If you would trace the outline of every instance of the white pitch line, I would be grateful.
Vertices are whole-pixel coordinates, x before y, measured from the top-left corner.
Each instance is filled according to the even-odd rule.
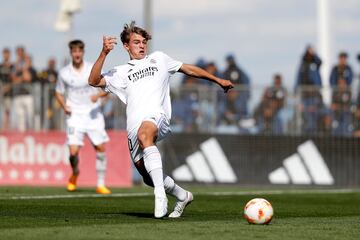
[[[360,192],[360,190],[356,189],[322,189],[314,190],[308,189],[310,190],[269,190],[249,191],[229,192],[218,192],[198,193],[197,195],[221,196],[233,196],[240,195],[238,196],[247,195],[267,195],[288,194],[334,194],[351,193]]]
[[[20,196],[4,197],[0,197],[0,200],[7,200],[5,199],[14,200],[25,200],[40,199],[38,200],[45,199],[65,199],[70,198],[68,199],[75,198],[93,198],[114,197],[137,197],[148,196],[153,195],[150,193],[116,193],[107,195],[95,194],[76,194],[56,195],[49,195],[29,196]]]
[[[285,190],[251,191],[225,192],[206,192],[194,193],[194,195],[207,196],[233,196],[256,195],[269,195],[292,194],[340,194],[360,192],[358,189],[321,189],[319,190]],[[154,193],[114,193],[109,195],[91,194],[77,194],[55,195],[49,195],[27,196],[11,196],[7,197],[1,196],[0,200],[28,200],[59,199],[65,199],[88,198],[112,198],[133,197],[137,197],[152,196]]]

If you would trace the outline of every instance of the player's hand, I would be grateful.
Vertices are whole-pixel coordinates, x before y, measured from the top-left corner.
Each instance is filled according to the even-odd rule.
[[[228,80],[222,79],[221,79],[219,83],[222,88],[224,91],[224,93],[227,93],[230,89],[234,88],[234,86],[232,82]]]
[[[66,105],[64,108],[64,111],[66,115],[71,115],[71,108],[70,107]]]
[[[117,38],[115,37],[109,37],[103,36],[103,47],[102,52],[105,52],[103,53],[108,54],[111,50],[115,49],[114,48],[117,43]]]
[[[97,102],[97,101],[99,98],[99,96],[95,94],[96,95],[91,95],[91,97],[90,98],[93,103]]]

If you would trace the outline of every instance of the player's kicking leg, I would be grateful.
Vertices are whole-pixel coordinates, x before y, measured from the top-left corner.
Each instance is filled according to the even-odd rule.
[[[144,149],[144,164],[146,169],[152,180],[154,187],[155,202],[154,215],[156,218],[160,218],[164,217],[167,213],[167,206],[168,202],[165,191],[164,186],[163,177],[163,173],[161,157],[159,151],[156,146],[149,146]]]
[[[140,174],[143,178],[144,183],[149,186],[154,188],[155,200],[155,204],[154,215],[156,218],[160,218],[164,217],[167,213],[167,201],[166,194],[157,197],[156,194],[154,184],[152,178],[149,173],[145,166],[143,158],[141,158],[141,159],[134,163],[136,168]],[[163,186],[163,188],[165,192],[165,188]]]
[[[169,217],[172,218],[176,218],[181,217],[187,205],[188,206],[193,200],[193,194],[177,185],[172,178],[164,174],[163,177],[163,181],[165,192],[170,195],[176,198],[177,200],[174,207],[173,211],[170,213]],[[152,180],[150,176],[145,168],[143,159],[141,159],[135,163],[135,165],[139,173],[142,175],[144,183],[148,185],[149,186],[154,187]]]
[[[163,174],[162,162],[160,153],[158,149],[154,143],[156,139],[158,129],[157,128],[156,124],[150,121],[143,121],[137,133],[137,139],[141,148],[143,151],[143,158],[144,166],[146,170],[152,181],[154,187],[155,203],[154,214],[155,218],[160,218],[164,217],[167,213],[167,206],[168,202],[165,191],[164,187]]]
[[[169,215],[170,218],[177,218],[181,217],[182,214],[187,206],[192,202],[194,198],[192,193],[188,191],[185,190],[175,183],[173,179],[170,177],[165,175],[164,178],[164,185],[167,193],[173,196],[177,199],[173,210]]]

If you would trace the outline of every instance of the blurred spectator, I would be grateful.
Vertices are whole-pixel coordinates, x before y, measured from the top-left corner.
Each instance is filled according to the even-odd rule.
[[[316,134],[318,131],[319,122],[321,122],[321,120],[324,114],[328,114],[328,110],[324,104],[323,100],[321,95],[318,96],[310,99],[310,98],[306,99],[301,107],[302,112],[302,132],[305,134]]]
[[[211,82],[200,79],[197,81],[201,83],[199,90],[199,114],[198,119],[199,131],[205,132],[210,131],[212,127],[216,124],[216,117],[217,113],[215,103],[217,99],[217,91],[219,91]],[[216,62],[210,62],[206,64],[205,70],[215,76],[222,78],[222,76],[215,63]],[[224,95],[223,91],[220,92]]]
[[[331,136],[332,134],[332,119],[330,111],[325,107],[324,107],[320,113],[319,118],[317,132],[315,132],[319,135],[324,136]]]
[[[237,90],[232,90],[225,94],[224,96],[219,103],[218,113],[219,119],[219,125],[231,125],[238,126],[242,114],[241,111],[241,107],[242,103],[240,98],[238,97],[241,93]]]
[[[356,110],[357,111],[355,111],[353,120],[353,124],[354,128],[353,135],[355,137],[360,137],[360,108],[358,104]]]
[[[223,74],[225,79],[229,79],[230,80],[235,84],[239,84],[248,85],[250,84],[250,80],[246,73],[236,64],[235,57],[231,54],[229,54],[226,58],[227,67],[226,68]]]
[[[296,87],[309,86],[317,86],[321,87],[322,83],[321,82],[320,71],[320,67],[322,63],[321,59],[317,56],[314,49],[310,46],[309,45],[306,49],[301,61],[300,67],[298,73],[296,83]]]
[[[15,75],[13,79],[13,87],[14,105],[16,125],[16,129],[20,131],[24,131],[33,127],[34,107],[34,100],[32,94],[31,83],[37,81],[37,75],[36,71],[32,66],[32,61],[31,57],[26,54],[24,47],[20,46],[16,48],[17,59],[15,65]]]
[[[185,99],[181,97],[177,94],[172,91],[171,91],[172,109],[172,116],[171,120],[172,130],[175,132],[181,132],[184,130],[186,118],[186,114],[187,108]],[[180,93],[182,92],[181,90]]]
[[[351,110],[352,100],[352,96],[350,88],[348,87],[347,80],[339,78],[337,82],[337,86],[333,92],[331,109],[333,114],[333,133],[336,135],[342,135],[349,136],[352,131],[352,115]]]
[[[55,111],[60,110],[58,104],[55,99],[55,86],[58,76],[58,72],[56,66],[56,62],[55,58],[50,58],[47,63],[47,67],[37,75],[42,86],[42,91],[41,112],[46,113],[44,117],[43,125],[45,129],[52,129],[56,128],[56,122]]]
[[[273,78],[273,86],[266,88],[263,95],[261,103],[259,105],[256,109],[254,115],[257,125],[259,129],[259,132],[267,134],[282,134],[283,130],[282,123],[281,119],[279,115],[280,110],[282,109],[285,103],[287,94],[286,88],[282,84],[282,76],[279,74],[275,74]]]
[[[347,86],[351,86],[351,85],[353,78],[353,72],[351,67],[347,62],[347,58],[348,56],[346,52],[341,52],[339,55],[338,60],[338,64],[332,68],[332,69],[330,77],[330,83],[332,87],[336,87],[338,86],[338,82],[340,79],[344,79]]]
[[[318,122],[321,116],[321,112],[324,108],[323,100],[321,95],[320,90],[322,84],[320,74],[321,59],[317,56],[314,50],[310,45],[306,49],[301,61],[300,67],[298,72],[295,89],[298,95],[300,93],[301,103],[300,108],[302,115],[302,130],[304,133],[311,134],[315,133],[317,130]]]
[[[265,90],[265,94],[267,99],[269,99],[272,103],[273,107],[277,113],[284,105],[286,100],[287,92],[286,88],[282,85],[282,76],[279,74],[275,74],[273,78],[273,86],[270,87]]]
[[[231,54],[226,57],[226,61],[227,65],[225,70],[223,74],[224,79],[228,79],[234,83],[236,88],[240,89],[239,96],[238,96],[240,103],[241,107],[240,114],[240,118],[244,118],[248,116],[248,101],[250,97],[250,80],[246,73],[236,64],[235,57]]]
[[[354,113],[353,122],[353,126],[354,130],[353,132],[353,136],[358,137],[360,137],[360,93],[359,95],[360,89],[358,92],[356,104],[356,108]],[[357,56],[357,60],[359,61],[360,64],[360,52]],[[360,80],[360,75],[359,78]]]
[[[353,124],[354,131],[353,132],[353,136],[358,137],[360,137],[360,96],[359,94],[357,100],[356,105],[356,109],[354,113]]]
[[[47,63],[47,68],[38,74],[39,80],[40,80],[42,84],[53,83],[55,84],[57,80],[58,74],[58,72],[56,68],[56,61],[54,58],[50,58]]]
[[[180,94],[180,98],[174,101],[175,106],[173,107],[175,114],[175,118],[178,113],[178,117],[183,117],[183,130],[187,132],[197,132],[199,129],[200,110],[199,101],[199,97],[198,80],[188,76],[185,80],[179,93]],[[178,108],[183,108],[182,110]]]
[[[7,130],[11,129],[10,128],[10,113],[12,105],[12,79],[14,71],[14,65],[10,62],[11,58],[11,52],[9,48],[4,48],[2,52],[2,61],[0,65],[0,82],[1,87],[0,96],[1,94],[0,100],[2,96],[3,98],[3,105],[1,109],[1,113],[0,116],[2,116],[1,127],[0,129]]]

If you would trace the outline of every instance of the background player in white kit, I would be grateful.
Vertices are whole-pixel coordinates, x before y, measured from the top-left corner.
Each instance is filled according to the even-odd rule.
[[[107,93],[99,89],[88,85],[88,79],[92,66],[92,64],[83,60],[85,44],[80,40],[74,40],[69,43],[70,54],[73,61],[60,70],[59,77],[56,86],[56,98],[66,114],[67,142],[69,146],[70,154],[69,158],[72,169],[72,173],[67,186],[67,190],[72,192],[76,190],[76,183],[79,172],[79,153],[80,147],[84,145],[83,139],[85,134],[88,136],[96,151],[96,159],[97,185],[96,192],[100,194],[108,194],[112,192],[105,186],[105,176],[107,161],[105,153],[105,144],[109,139],[105,130],[104,117],[100,110],[100,98],[106,95]],[[66,103],[64,95],[66,93]]]
[[[182,72],[190,76],[207,79],[216,83],[222,87],[226,93],[233,86],[230,81],[218,78],[212,75],[200,68],[174,60],[162,52],[157,52],[147,55],[147,42],[152,37],[142,28],[135,26],[135,21],[129,25],[125,25],[120,37],[124,47],[129,54],[130,60],[127,64],[115,67],[105,74],[101,75],[101,70],[107,55],[114,47],[116,41],[116,37],[103,37],[103,48],[99,56],[92,69],[89,79],[89,84],[93,86],[102,87],[106,90],[115,94],[127,105],[126,111],[127,117],[127,127],[129,143],[129,147],[132,159],[146,184],[154,187],[155,203],[155,207],[154,214],[156,218],[163,218],[167,213],[167,201],[166,193],[176,197],[177,200],[173,212],[168,216],[174,218],[180,217],[184,209],[193,199],[193,195],[176,184],[173,179],[163,173],[161,156],[155,143],[167,136],[170,132],[169,123],[171,115],[171,111],[169,81],[169,77],[176,72]]]

